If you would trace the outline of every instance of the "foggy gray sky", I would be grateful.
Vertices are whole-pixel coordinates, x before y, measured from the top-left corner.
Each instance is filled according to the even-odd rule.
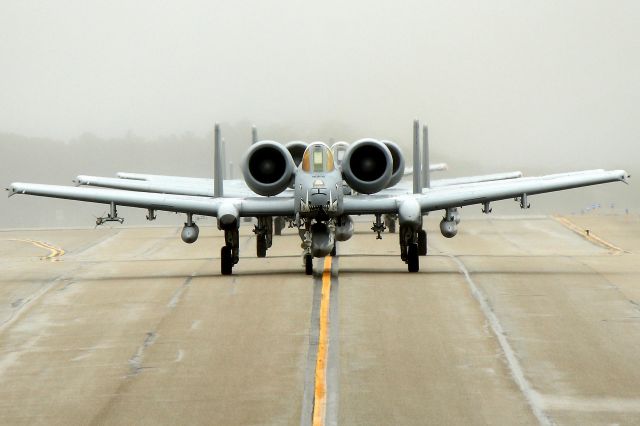
[[[214,120],[229,122],[248,120],[265,125],[284,124],[302,129],[329,122],[343,123],[350,129],[346,136],[410,138],[411,120],[418,117],[429,123],[434,145],[473,161],[499,152],[515,161],[547,161],[562,167],[630,167],[629,149],[636,153],[640,134],[640,3],[636,1],[507,1],[465,2],[419,1],[389,2],[351,1],[300,2],[292,0],[270,1],[55,1],[4,1],[0,7],[0,131],[68,140],[86,131],[104,137],[122,136],[130,131],[147,138],[190,131],[203,135],[210,131]]]

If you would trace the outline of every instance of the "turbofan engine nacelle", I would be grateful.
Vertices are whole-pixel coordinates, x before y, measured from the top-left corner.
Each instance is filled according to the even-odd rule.
[[[374,139],[362,139],[351,144],[345,154],[342,164],[342,170],[344,178],[348,185],[353,189],[358,192],[366,194],[373,194],[385,188],[391,179],[393,167],[393,161],[391,153],[385,144]]]
[[[393,163],[392,164],[392,173],[391,178],[386,187],[391,187],[396,185],[402,179],[404,175],[405,163],[404,156],[400,148],[396,143],[389,141],[381,141],[389,150],[391,154]]]
[[[311,227],[311,252],[314,257],[324,257],[330,254],[334,246],[334,239],[326,223],[319,222],[313,224]]]
[[[248,187],[257,194],[264,196],[273,196],[279,194],[287,188],[294,174],[295,168],[294,162],[290,153],[285,147],[278,143],[273,141],[262,141],[251,145],[244,157],[242,163],[242,170],[245,181]]]
[[[308,144],[302,141],[293,141],[286,144],[285,147],[289,152],[293,160],[295,166],[298,167],[302,160],[304,152],[308,146]]]
[[[447,220],[443,219],[440,223],[440,229],[443,236],[447,238],[451,238],[455,236],[456,235],[458,230],[457,227],[455,220]]]
[[[184,243],[191,244],[193,243],[198,239],[199,233],[199,228],[195,223],[192,225],[187,225],[186,223],[181,233],[181,237]]]
[[[349,240],[352,236],[354,231],[354,226],[352,218],[348,214],[340,217],[336,220],[335,233],[335,241],[345,241]]]

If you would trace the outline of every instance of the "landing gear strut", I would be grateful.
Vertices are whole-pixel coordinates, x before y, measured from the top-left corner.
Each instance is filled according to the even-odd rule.
[[[272,243],[273,227],[273,221],[271,217],[258,217],[258,222],[254,229],[254,233],[256,234],[256,249],[257,257],[262,258],[266,257],[267,249],[271,247]]]
[[[299,224],[298,231],[302,239],[302,243],[301,246],[303,250],[303,265],[305,269],[305,275],[312,275],[313,271],[313,256],[311,253],[311,221],[307,219],[304,223],[304,230]]]

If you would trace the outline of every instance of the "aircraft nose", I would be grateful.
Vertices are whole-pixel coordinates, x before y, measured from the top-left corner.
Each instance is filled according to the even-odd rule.
[[[318,208],[323,208],[327,206],[329,202],[329,197],[327,192],[319,190],[314,190],[310,195],[309,201],[312,206]]]

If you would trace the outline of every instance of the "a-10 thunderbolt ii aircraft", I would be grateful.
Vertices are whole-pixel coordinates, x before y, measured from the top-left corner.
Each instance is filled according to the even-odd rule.
[[[214,197],[128,190],[21,183],[12,183],[8,189],[9,195],[24,194],[99,203],[110,205],[110,213],[104,221],[119,221],[116,206],[126,206],[148,209],[148,220],[154,219],[156,211],[185,213],[187,217],[182,233],[182,239],[189,244],[197,241],[199,230],[193,219],[193,215],[216,216],[219,229],[225,232],[225,244],[221,249],[221,274],[229,275],[239,260],[239,229],[242,217],[254,217],[259,220],[255,230],[258,247],[266,248],[272,232],[272,217],[291,217],[302,239],[305,273],[312,274],[313,257],[323,257],[332,253],[336,241],[347,241],[353,234],[353,215],[375,215],[372,230],[379,236],[386,229],[381,215],[398,217],[400,257],[408,266],[409,272],[417,272],[419,268],[419,241],[426,236],[422,227],[423,215],[436,210],[445,211],[439,227],[443,235],[450,238],[456,235],[459,221],[458,207],[480,204],[484,213],[491,212],[490,202],[515,198],[522,208],[528,208],[531,195],[617,181],[626,182],[628,175],[624,170],[607,171],[600,169],[541,176],[434,187],[423,190],[420,158],[419,125],[416,120],[414,127],[413,191],[388,191],[389,183],[395,183],[394,156],[402,155],[399,150],[393,154],[386,144],[374,139],[361,139],[344,148],[341,161],[336,161],[334,150],[322,142],[314,142],[307,146],[297,167],[290,152],[281,144],[271,141],[261,141],[250,146],[241,164],[246,186],[257,195],[241,197],[225,196],[224,192],[219,129],[216,125]]]

